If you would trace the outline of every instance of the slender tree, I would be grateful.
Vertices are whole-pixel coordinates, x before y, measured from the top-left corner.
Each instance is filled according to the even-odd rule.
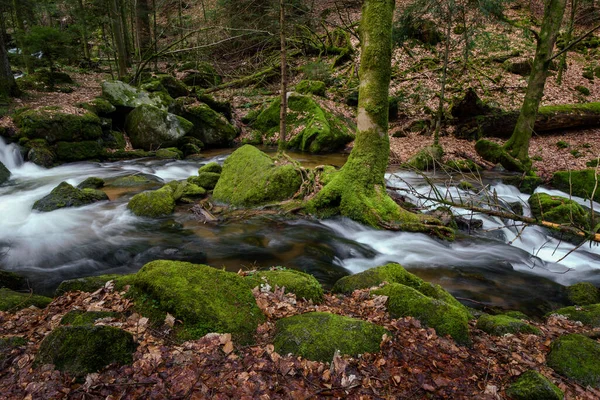
[[[16,83],[9,63],[8,54],[4,40],[5,34],[5,29],[4,18],[0,12],[0,101],[6,98],[19,96],[20,92]]]
[[[150,5],[150,0],[136,0],[136,25],[138,41],[138,47],[140,55],[140,59],[143,59],[148,56],[151,51],[152,37],[151,38],[150,15],[151,8]]]
[[[286,144],[286,133],[287,125],[286,127],[287,111],[287,62],[286,47],[285,24],[285,0],[280,0],[280,41],[281,63],[281,83],[280,87],[281,95],[280,118],[280,128],[279,147],[279,151],[285,150]]]
[[[123,33],[122,21],[119,15],[119,9],[118,5],[117,0],[108,0],[109,4],[114,39],[117,50],[117,57],[118,75],[121,79],[127,72],[127,57],[125,43]]]

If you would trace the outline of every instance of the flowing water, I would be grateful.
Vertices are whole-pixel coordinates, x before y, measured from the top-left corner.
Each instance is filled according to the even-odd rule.
[[[195,161],[172,161],[149,159],[104,163],[75,163],[47,169],[23,162],[18,147],[4,144],[0,139],[0,160],[12,173],[10,181],[0,187],[0,265],[29,277],[32,288],[49,294],[62,280],[98,274],[135,272],[145,263],[155,259],[169,259],[203,263],[232,270],[280,265],[309,272],[327,286],[343,276],[392,261],[398,262],[423,278],[440,284],[471,305],[491,305],[540,313],[563,300],[563,285],[581,281],[600,282],[600,249],[586,244],[580,247],[550,237],[543,228],[529,227],[523,230],[512,222],[480,215],[474,216],[483,220],[483,228],[469,234],[459,235],[455,242],[444,242],[422,234],[374,230],[346,219],[336,219],[324,221],[261,216],[247,220],[214,225],[199,223],[189,211],[190,206],[180,206],[171,218],[147,219],[134,216],[125,206],[132,195],[143,189],[110,188],[111,179],[134,174],[143,174],[165,182],[186,178],[197,173],[199,166],[212,161],[222,163],[229,152],[206,153],[206,159]],[[47,194],[63,180],[76,185],[91,175],[107,180],[106,191],[111,200],[77,208],[66,208],[47,213],[32,211],[33,203]],[[417,198],[431,195],[431,186],[421,177],[409,172],[388,173],[388,182],[409,199],[425,208],[435,208],[435,203]],[[521,201],[528,214],[527,195],[494,179],[485,181],[501,202]],[[319,157],[296,154],[296,158],[307,165],[330,163],[338,166],[343,164],[345,156]],[[437,191],[453,198],[466,197],[468,193],[433,177]],[[454,209],[455,213],[469,216],[466,210]]]

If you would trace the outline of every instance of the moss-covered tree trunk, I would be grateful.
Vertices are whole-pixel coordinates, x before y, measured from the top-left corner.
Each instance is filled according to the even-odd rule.
[[[388,164],[389,152],[388,119],[388,93],[391,74],[391,57],[392,51],[391,32],[394,7],[394,0],[364,0],[360,27],[362,52],[359,74],[360,82],[356,138],[353,149],[345,165],[319,193],[307,203],[307,211],[320,216],[342,215],[372,226],[386,226],[390,224],[409,230],[424,230],[421,218],[400,208],[387,194],[384,176]]]
[[[553,50],[561,25],[566,5],[566,0],[548,0],[546,4],[543,20],[532,68],[524,100],[516,126],[510,139],[505,143],[504,148],[513,157],[517,158],[526,166],[531,164],[528,156],[529,144],[541,99],[544,93],[544,89]]]
[[[0,23],[0,106],[3,101],[9,97],[18,96],[20,92],[16,83],[9,63],[8,54],[5,43],[4,44],[5,30],[4,22],[3,19]]]

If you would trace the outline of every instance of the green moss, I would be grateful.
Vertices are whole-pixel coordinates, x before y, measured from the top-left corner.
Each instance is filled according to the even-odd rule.
[[[134,286],[137,292],[136,305],[145,298],[146,303],[151,303],[155,309],[170,313],[184,324],[183,336],[196,339],[210,332],[231,333],[236,340],[243,344],[251,343],[257,326],[266,319],[257,305],[249,286],[244,278],[236,274],[220,270],[204,265],[197,265],[189,263],[159,260],[147,264],[137,273]]]
[[[584,386],[588,385],[596,388],[600,388],[600,343],[582,335],[576,334],[571,334],[560,337],[552,343],[550,352],[547,357],[547,364],[561,375],[574,380]]]
[[[561,140],[556,143],[556,146],[560,149],[564,149],[570,147],[569,143],[566,142]]]
[[[53,151],[49,147],[47,142],[43,139],[36,139],[32,140],[27,140],[25,147],[29,149],[27,153],[27,159],[32,162],[38,165],[48,168],[52,167],[54,165],[56,156]]]
[[[13,290],[17,290],[24,289],[26,285],[26,279],[19,275],[15,273],[3,270],[0,270],[0,288],[7,288]]]
[[[288,98],[288,110],[286,124],[288,147],[314,153],[329,152],[338,150],[353,139],[350,128],[347,124],[320,105],[311,97],[293,93]],[[274,138],[275,133],[279,132],[280,109],[281,99],[277,98],[260,114],[252,125],[253,129],[259,130],[266,139]]]
[[[105,286],[108,281],[114,281],[116,290],[120,290],[124,288],[124,286],[131,284],[133,275],[128,275],[109,274],[103,275],[66,280],[61,282],[55,292],[55,298],[69,292],[79,291],[86,292],[93,292]]]
[[[541,185],[543,181],[542,178],[538,177],[533,171],[529,171],[526,175],[521,174],[510,176],[506,176],[502,178],[502,182],[508,185],[512,185],[518,188],[523,193],[533,194],[536,188]]]
[[[244,145],[225,160],[221,176],[214,190],[213,199],[236,206],[251,206],[284,200],[293,196],[300,187],[302,181],[299,171],[291,164],[276,166],[273,160],[268,155],[249,145]]]
[[[94,311],[87,312],[82,310],[74,310],[67,312],[63,317],[60,322],[61,325],[79,326],[94,325],[95,321],[100,319],[107,318],[118,319],[122,317],[122,314],[116,312]]]
[[[600,304],[590,304],[592,305],[574,306],[561,308],[552,312],[551,314],[556,314],[560,315],[567,316],[570,320],[579,321],[586,325],[589,325],[593,327],[600,327]]]
[[[187,99],[183,98],[177,100],[177,108],[176,113],[192,123],[193,126],[188,135],[201,141],[204,145],[211,146],[230,146],[238,133],[234,126],[221,114],[212,109],[206,104],[187,104]]]
[[[198,176],[195,180],[194,183],[208,190],[214,189],[218,182],[220,178],[221,174],[212,172],[200,172]]]
[[[50,298],[28,293],[16,292],[7,288],[0,288],[0,311],[15,311],[32,306],[40,308],[44,308],[53,300]]]
[[[130,175],[128,176],[121,177],[108,182],[107,185],[113,187],[131,187],[151,185],[157,185],[160,183],[155,180],[149,178],[149,177],[142,175]]]
[[[150,105],[141,105],[128,114],[126,121],[125,128],[134,147],[149,150],[157,149],[163,147],[176,146],[179,140],[192,130],[194,126],[190,121]]]
[[[89,102],[79,104],[79,106],[97,115],[102,116],[110,115],[116,111],[116,107],[109,102],[109,101],[101,97],[99,97],[94,99]]]
[[[475,149],[482,158],[493,163],[499,163],[506,169],[510,171],[521,172],[526,172],[529,168],[520,161],[512,156],[500,145],[488,140],[482,139],[476,142]]]
[[[600,289],[588,282],[581,282],[567,287],[568,298],[571,302],[576,305],[587,305],[596,304],[600,303]]]
[[[505,315],[509,317],[521,320],[529,320],[530,318],[525,314],[519,311],[509,311],[502,314]]]
[[[587,170],[567,171],[559,171],[554,174],[552,180],[552,184],[554,187],[567,193],[571,193],[574,195],[588,199],[592,195],[596,180],[596,174],[594,169],[585,169]],[[594,201],[600,201],[600,190],[596,190],[594,197]]]
[[[443,148],[440,146],[432,145],[434,146],[428,146],[422,149],[416,154],[407,161],[406,166],[415,169],[422,171],[432,169],[441,164],[444,153]]]
[[[397,283],[412,287],[416,289],[420,288],[425,282],[420,278],[404,269],[400,264],[394,263],[390,263],[385,265],[372,268],[362,272],[344,277],[338,280],[334,285],[332,289],[333,293],[351,294],[354,290],[375,287],[385,282],[392,283]]]
[[[148,191],[137,194],[131,198],[127,206],[135,215],[145,217],[156,218],[166,216],[173,213],[175,206],[174,194],[173,189],[169,186],[165,186],[160,189],[153,191]]]
[[[323,302],[323,289],[320,283],[311,275],[295,270],[275,270],[259,271],[247,277],[252,287],[258,286],[267,282],[272,287],[276,286],[285,288],[286,292],[294,293],[298,299],[303,299],[310,300],[317,304]]]
[[[61,141],[87,141],[96,140],[100,138],[102,134],[101,122],[99,117],[89,112],[82,115],[69,114],[45,108],[33,109],[18,114],[14,117],[14,121],[19,129],[19,137],[26,137],[32,139],[44,139],[51,144]]]
[[[198,173],[200,174],[204,172],[216,173],[220,174],[222,171],[222,166],[219,164],[215,162],[211,162],[199,168]]]
[[[460,189],[466,191],[475,191],[475,188],[473,184],[467,181],[460,181],[458,185],[456,186]]]
[[[563,225],[574,226],[584,229],[589,229],[589,214],[577,202],[560,196],[552,196],[545,193],[535,193],[528,200],[533,216],[537,219],[552,222]]]
[[[580,85],[574,87],[574,89],[581,94],[585,96],[589,96],[591,93],[590,89],[584,86]]]
[[[208,88],[219,85],[222,81],[221,77],[216,70],[212,65],[206,62],[199,62],[194,65],[193,71],[189,71],[183,79],[183,83],[189,86],[195,86],[203,88]]]
[[[390,333],[382,327],[365,321],[323,312],[313,312],[280,319],[276,324],[276,334],[273,343],[277,352],[283,355],[290,353],[312,360],[324,362],[331,362],[336,351],[344,355],[357,356],[364,353],[379,353],[382,336]]]
[[[399,318],[410,316],[420,320],[425,325],[434,328],[439,336],[449,335],[460,344],[465,344],[470,343],[468,324],[468,314],[464,308],[457,307],[425,295],[413,288],[399,283],[391,283],[378,290],[373,291],[372,293],[378,295],[388,296],[387,308],[389,313],[392,318]]]
[[[59,161],[71,162],[88,160],[93,159],[97,159],[102,153],[102,148],[98,141],[82,141],[78,142],[58,142],[54,147],[56,156]]]
[[[492,315],[484,314],[477,320],[477,328],[491,335],[498,336],[502,336],[509,333],[512,334],[518,333],[537,334],[537,335],[541,334],[539,329],[522,321],[522,320],[505,315]]]
[[[102,97],[109,101],[114,107],[132,109],[142,105],[149,105],[161,108],[162,109],[166,109],[167,105],[163,103],[163,99],[157,96],[151,97],[150,94],[120,81],[106,81],[102,83]]]
[[[182,158],[183,154],[181,151],[176,148],[168,148],[164,149],[160,149],[156,151],[156,156],[157,158],[166,159],[174,159],[179,160]]]
[[[481,167],[470,160],[462,159],[456,160],[450,160],[446,163],[446,167],[451,170],[450,172],[456,171],[465,172],[475,172],[481,170]]]
[[[76,188],[83,189],[98,189],[102,188],[105,184],[105,183],[104,179],[96,177],[89,177],[76,186],[78,187]]]
[[[79,189],[74,187],[66,182],[62,182],[56,187],[46,196],[34,203],[33,208],[35,210],[46,212],[68,207],[78,207],[88,205],[95,202],[109,200],[107,195],[101,191],[93,189]]]
[[[325,97],[326,88],[326,84],[322,81],[302,80],[297,84],[295,89],[298,93],[303,94],[308,94],[320,96]]]
[[[516,382],[511,385],[506,391],[507,396],[515,400],[563,400],[564,396],[563,392],[547,378],[538,372],[533,370],[529,370],[519,376]]]
[[[86,326],[61,326],[53,330],[42,342],[35,361],[35,365],[52,364],[59,370],[80,377],[92,372],[96,372],[108,365],[113,363],[124,364],[130,364],[133,360],[132,355],[136,347],[131,333],[110,326]]]

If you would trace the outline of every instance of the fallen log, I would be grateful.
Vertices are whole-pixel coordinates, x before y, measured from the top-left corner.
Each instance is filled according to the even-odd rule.
[[[564,129],[575,129],[595,127],[600,126],[600,102],[580,104],[570,104],[540,107],[538,113],[534,127],[535,133],[549,132]],[[455,136],[467,139],[479,139],[483,137],[497,137],[507,139],[511,136],[520,111],[510,111],[508,112],[496,112],[488,114],[474,116],[468,119],[463,118],[449,122],[455,124]]]

